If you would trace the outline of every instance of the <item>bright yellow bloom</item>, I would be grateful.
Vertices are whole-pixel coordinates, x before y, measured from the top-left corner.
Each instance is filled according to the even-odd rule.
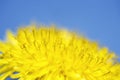
[[[13,32],[8,31],[7,36],[5,41],[0,41],[0,52],[3,54],[0,54],[0,80],[5,80],[5,78],[10,77],[14,79],[15,78],[19,78],[19,80],[120,80],[120,64],[116,59],[117,56],[112,52],[108,51],[108,49],[104,47],[105,48],[99,47],[99,45],[95,42],[93,42],[72,32],[70,32],[66,30],[57,29],[57,28],[51,26],[51,27],[42,26],[38,27],[34,26],[29,26],[27,27],[19,28],[16,34],[11,33]]]

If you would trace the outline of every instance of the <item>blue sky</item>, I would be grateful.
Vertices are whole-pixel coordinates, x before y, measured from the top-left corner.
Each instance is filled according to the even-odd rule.
[[[58,26],[63,28],[63,27],[68,29],[74,31],[84,34],[84,35],[92,40],[98,41],[101,45],[106,46],[112,51],[113,51],[120,55],[120,11],[120,0],[0,0],[0,39],[2,39],[5,37],[5,33],[7,29],[11,29],[12,31],[16,31],[17,28],[22,25],[28,25],[32,22],[35,22],[39,24],[44,24],[49,25],[54,23],[55,24]]]

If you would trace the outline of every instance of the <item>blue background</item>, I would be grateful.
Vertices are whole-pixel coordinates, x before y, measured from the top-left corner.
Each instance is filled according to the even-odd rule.
[[[11,31],[16,31],[17,28],[22,25],[28,25],[32,22],[35,22],[39,24],[45,24],[47,25],[54,24],[60,27],[64,28],[81,33],[85,35],[87,37],[92,40],[98,41],[102,46],[107,46],[110,50],[115,52],[116,54],[120,55],[120,11],[120,0],[0,0],[0,39],[4,39],[6,30],[9,29],[13,30]]]

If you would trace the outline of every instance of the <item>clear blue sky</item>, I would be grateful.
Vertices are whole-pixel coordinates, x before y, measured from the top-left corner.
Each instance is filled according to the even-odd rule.
[[[98,41],[100,44],[106,46],[111,50],[117,53],[118,54],[120,54],[120,11],[120,0],[0,0],[0,39],[4,39],[3,38],[5,35],[5,31],[8,29],[12,29],[10,30],[14,31],[21,25],[27,25],[34,21],[35,22],[44,24],[49,25],[54,23],[55,24],[74,31],[85,34],[90,39]]]
[[[44,24],[49,25],[54,23],[55,24],[58,26],[61,26],[70,30],[76,31],[77,32],[82,33],[91,39],[97,41],[102,45],[107,46],[110,50],[116,52],[119,56],[120,54],[120,0],[0,0],[0,39],[3,39],[5,35],[5,31],[8,29],[11,29],[12,31],[16,31],[17,27],[18,27],[21,25],[28,25],[33,21],[35,22]]]
[[[120,0],[0,0],[0,39],[4,39],[3,38],[5,35],[5,31],[8,29],[12,29],[10,30],[14,31],[21,25],[28,25],[32,22],[35,22],[44,24],[49,25],[54,23],[55,24],[58,26],[61,26],[68,29],[81,33],[81,32],[86,35],[90,39],[98,41],[101,45],[107,46],[110,50],[115,52],[118,54],[120,54],[120,11]]]

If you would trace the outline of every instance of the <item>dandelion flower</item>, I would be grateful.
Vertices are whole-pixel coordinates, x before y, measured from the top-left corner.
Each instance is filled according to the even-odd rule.
[[[86,38],[75,33],[60,29],[50,26],[52,27],[41,26],[39,27],[31,25],[31,26],[19,28],[15,35],[10,31],[7,32],[7,36],[5,41],[0,41],[0,80],[4,80],[8,77],[13,78],[11,79],[26,80],[120,80],[120,63],[116,60],[117,56],[116,57],[115,53],[111,52],[105,47],[100,47],[97,42],[95,42],[91,41]]]

